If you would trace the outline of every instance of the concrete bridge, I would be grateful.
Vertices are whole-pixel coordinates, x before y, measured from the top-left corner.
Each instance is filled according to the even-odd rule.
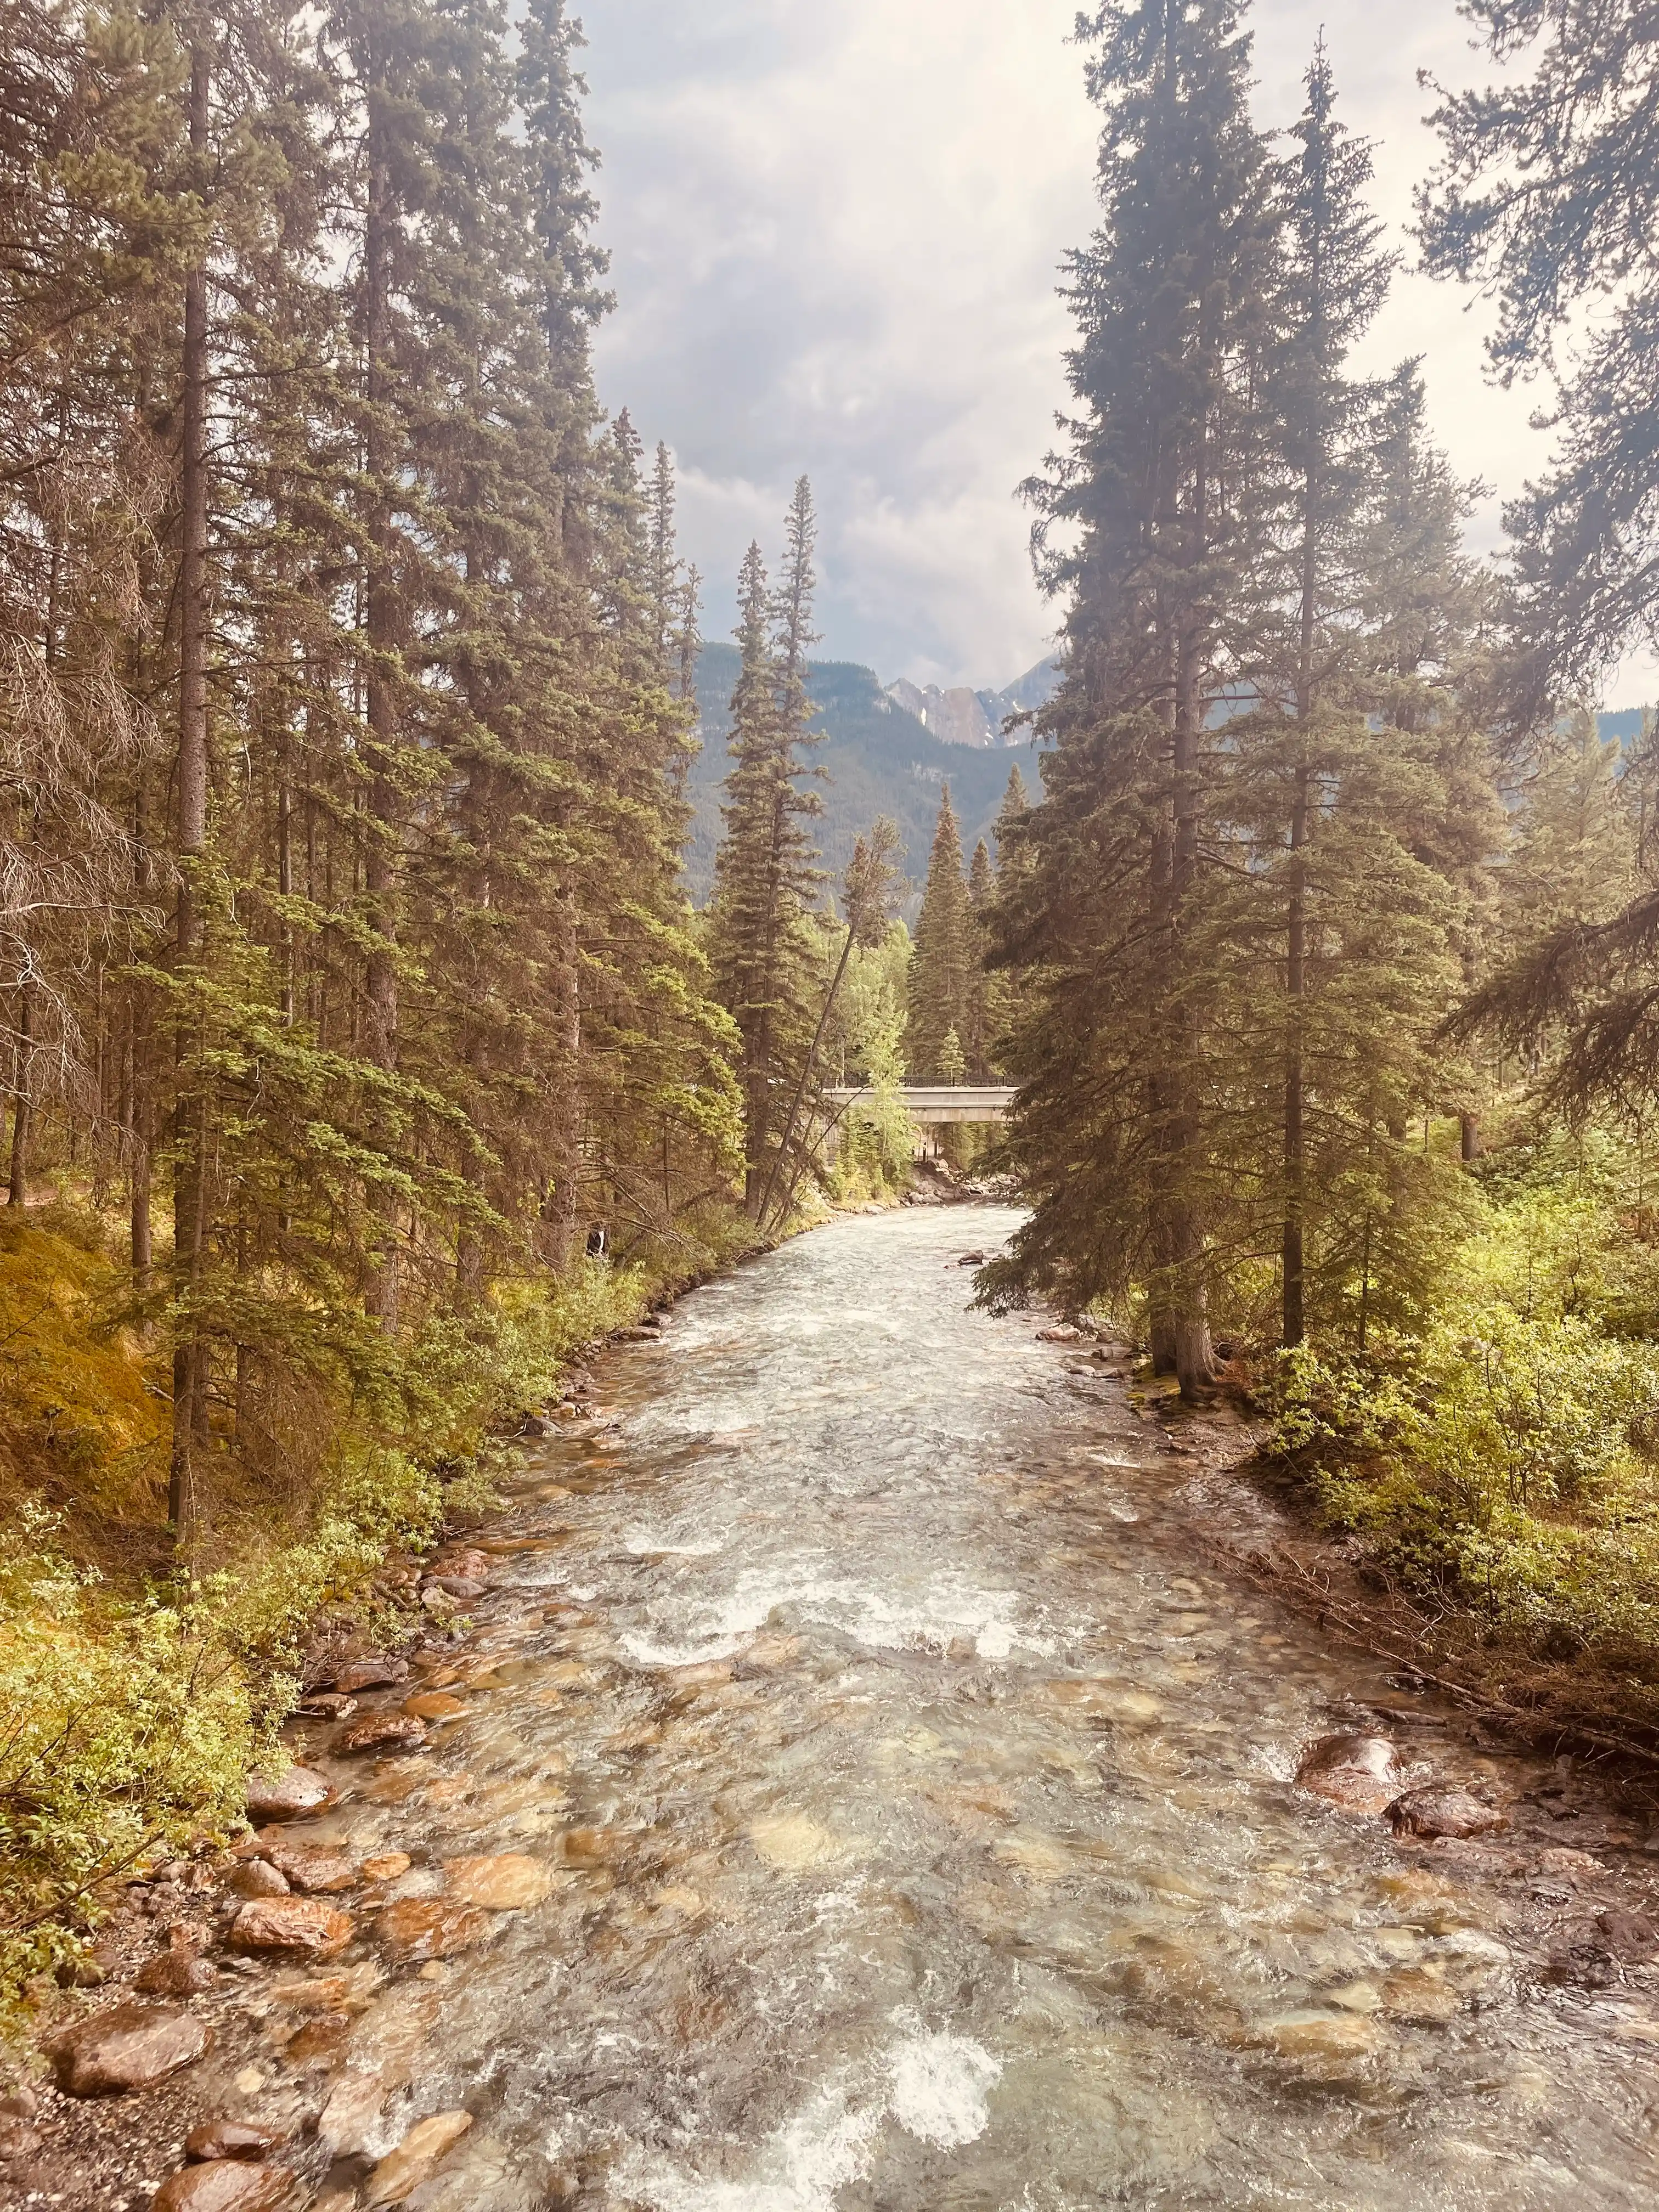
[[[1013,1085],[906,1085],[896,1093],[917,1124],[928,1127],[965,1123],[988,1123],[1001,1121],[1016,1092]],[[875,1095],[866,1087],[832,1088],[823,1095],[832,1109],[841,1114],[863,1098]]]

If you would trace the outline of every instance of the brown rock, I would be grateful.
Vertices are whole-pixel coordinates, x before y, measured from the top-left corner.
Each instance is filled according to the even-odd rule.
[[[447,1550],[434,1556],[430,1570],[433,1576],[451,1575],[481,1580],[488,1575],[491,1564],[490,1557],[480,1548],[461,1548],[454,1550]]]
[[[431,2116],[416,2124],[394,2150],[377,2164],[368,2178],[363,2200],[366,2206],[373,2208],[401,2203],[428,2176],[433,2168],[472,2125],[472,2115],[464,2111],[453,2111]]]
[[[281,1870],[264,1856],[246,1860],[236,1866],[230,1875],[227,1887],[236,1895],[249,1899],[281,1896],[289,1893],[290,1885]]]
[[[349,2014],[331,2011],[313,2019],[298,2030],[283,2046],[283,2058],[296,2066],[319,2061],[331,2062],[340,2055],[349,2041],[352,2022]]]
[[[295,2176],[288,2169],[260,2163],[252,2164],[234,2159],[190,2165],[170,2176],[152,2200],[152,2212],[281,2212],[294,2189]]]
[[[1598,1913],[1596,1923],[1613,1954],[1623,1960],[1650,1960],[1659,1948],[1659,1933],[1645,1913],[1615,1907]]]
[[[278,1838],[264,1846],[264,1861],[292,1889],[307,1893],[337,1893],[354,1887],[358,1878],[357,1865],[347,1852],[325,1844],[311,1844]]]
[[[625,1830],[611,1827],[574,1827],[565,1831],[559,1841],[565,1861],[574,1866],[594,1867],[609,1864],[626,1856],[634,1839]]]
[[[307,1717],[338,1722],[349,1718],[357,1707],[356,1697],[337,1692],[319,1692],[303,1698],[297,1708],[298,1712]]]
[[[318,1814],[334,1802],[337,1793],[325,1778],[301,1765],[291,1766],[275,1778],[255,1773],[249,1778],[246,1796],[247,1815],[257,1825],[307,1818]]]
[[[468,1710],[465,1701],[440,1691],[428,1691],[415,1694],[405,1700],[402,1709],[404,1713],[425,1722],[459,1716]]]
[[[380,1913],[376,1929],[380,1941],[400,1960],[413,1962],[445,1958],[483,1942],[490,1934],[492,1923],[483,1911],[431,1899],[406,1899],[395,1901]]]
[[[337,1747],[341,1753],[354,1754],[392,1748],[416,1750],[425,1743],[428,1731],[423,1722],[410,1715],[393,1712],[374,1713],[347,1726],[337,1741]]]
[[[187,2159],[198,2162],[226,2160],[259,2160],[275,2146],[277,2139],[274,2132],[222,2116],[192,2129],[185,2137],[185,2148]]]
[[[428,1577],[422,1583],[422,1595],[428,1589],[434,1588],[457,1601],[471,1601],[486,1594],[487,1583],[475,1577],[447,1574]]]
[[[408,1871],[412,1862],[409,1855],[401,1851],[392,1850],[373,1855],[363,1860],[361,1871],[366,1879],[377,1882],[388,1882],[398,1879]]]
[[[1380,1813],[1397,1795],[1400,1778],[1395,1747],[1387,1738],[1344,1732],[1318,1740],[1305,1751],[1296,1771],[1297,1784],[1348,1809]]]
[[[544,1902],[553,1887],[553,1874],[544,1863],[526,1853],[461,1857],[447,1863],[444,1870],[447,1892],[462,1904],[498,1911],[529,1909]]]
[[[187,1948],[175,1947],[154,1957],[143,1966],[134,1978],[134,1988],[148,1995],[184,1997],[202,1993],[214,1987],[218,1977],[215,1966]]]
[[[200,2058],[212,2039],[205,2025],[190,2014],[171,2008],[125,2002],[76,2026],[57,2040],[52,2050],[60,2088],[76,2098],[112,2094],[145,2087]]]
[[[39,2112],[40,2100],[36,2092],[25,2083],[0,2099],[0,2118],[33,2120]]]
[[[1387,1806],[1387,1815],[1396,1833],[1427,1839],[1447,1838],[1462,1840],[1502,1830],[1509,1825],[1504,1815],[1459,1787],[1421,1789],[1404,1793]]]
[[[292,1897],[250,1901],[240,1909],[228,1938],[230,1948],[242,1953],[297,1953],[324,1959],[337,1955],[351,1940],[355,1929],[349,1915],[321,1901]]]
[[[432,1810],[447,1809],[465,1801],[472,1793],[474,1780],[469,1772],[438,1776],[426,1784],[423,1792],[424,1803]]]
[[[350,1695],[369,1689],[399,1685],[407,1680],[410,1669],[407,1661],[386,1656],[375,1656],[343,1663],[334,1669],[331,1684],[335,1691]]]
[[[27,2156],[38,2148],[39,2140],[36,2131],[29,2121],[21,2118],[0,2118],[0,2161],[9,2162]]]

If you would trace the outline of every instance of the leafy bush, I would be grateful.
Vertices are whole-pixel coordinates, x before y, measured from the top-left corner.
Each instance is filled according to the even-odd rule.
[[[14,2006],[25,1983],[77,1948],[77,1932],[95,1917],[94,1886],[162,1848],[179,1848],[198,1830],[223,1824],[240,1808],[245,1776],[264,1743],[244,1672],[206,1604],[175,1608],[154,1603],[118,1604],[63,1555],[55,1523],[38,1509],[26,1507],[0,1540],[0,2008]]]
[[[1507,1625],[1547,1639],[1623,1639],[1659,1647],[1659,1476],[1652,1455],[1654,1417],[1659,1410],[1659,1348],[1613,1336],[1583,1315],[1526,1318],[1471,1269],[1472,1301],[1437,1322],[1420,1343],[1395,1342],[1385,1364],[1325,1358],[1305,1346],[1282,1357],[1275,1383],[1276,1443],[1309,1474],[1328,1520],[1364,1534],[1382,1562],[1412,1587],[1454,1592]]]

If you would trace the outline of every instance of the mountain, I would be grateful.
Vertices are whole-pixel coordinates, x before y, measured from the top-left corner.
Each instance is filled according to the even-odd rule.
[[[968,854],[981,836],[988,841],[1016,758],[1030,786],[1038,781],[1028,741],[955,743],[940,736],[883,687],[873,671],[852,663],[817,662],[809,665],[808,689],[823,742],[812,749],[811,766],[823,769],[824,815],[815,827],[825,867],[836,879],[844,872],[856,836],[884,813],[898,823],[902,843],[899,862],[912,886],[904,912],[915,920],[943,787],[948,781]],[[729,699],[739,669],[736,647],[711,641],[700,653],[696,678],[702,748],[691,768],[686,793],[694,812],[684,862],[688,885],[696,903],[704,904],[712,889],[714,854],[720,831],[720,786],[728,772]]]
[[[942,691],[938,686],[920,687],[902,678],[886,688],[886,694],[939,738],[953,744],[985,747],[1029,742],[1023,730],[1005,739],[1001,730],[1005,718],[1012,713],[1033,710],[1045,703],[1060,680],[1058,662],[1049,659],[1040,662],[1002,692],[960,687]]]

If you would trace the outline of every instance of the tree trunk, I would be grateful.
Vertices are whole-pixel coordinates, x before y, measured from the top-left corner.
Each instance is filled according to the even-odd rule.
[[[207,521],[206,408],[208,369],[207,274],[204,256],[188,271],[185,284],[179,572],[179,713],[177,769],[177,848],[180,866],[175,914],[173,967],[181,986],[201,954],[199,867],[206,848],[209,775],[206,667]],[[194,1042],[190,1018],[181,1016],[175,1036],[179,1061],[175,1133],[173,1291],[179,1312],[173,1358],[173,1411],[168,1513],[177,1542],[184,1540],[191,1510],[193,1449],[204,1426],[200,1326],[196,1309],[206,1232],[204,1101],[183,1073]],[[191,151],[200,160],[207,152],[210,58],[204,44],[196,44],[191,56],[189,126]]]
[[[1301,1344],[1305,1335],[1304,1280],[1305,1159],[1304,1020],[1306,948],[1306,889],[1304,850],[1307,840],[1309,773],[1305,765],[1297,764],[1292,805],[1287,930],[1286,983],[1288,1011],[1283,1147],[1285,1200],[1282,1245],[1282,1341],[1288,1347]]]
[[[387,485],[390,462],[383,415],[392,397],[389,363],[391,179],[374,100],[370,101],[368,156],[368,189],[364,242],[365,345],[368,426],[366,456],[371,486],[370,550],[365,587],[366,660],[365,690],[370,781],[363,852],[363,878],[374,941],[365,960],[363,1048],[367,1059],[388,1073],[396,1068],[398,988],[397,970],[398,808],[395,769],[398,710],[390,665],[398,647],[398,607],[393,567],[393,532]],[[374,1261],[365,1303],[388,1334],[398,1325],[399,1286],[393,1200],[383,1195],[374,1206],[384,1225],[383,1241]]]
[[[577,914],[574,891],[567,888],[556,908],[557,969],[554,1015],[557,1035],[557,1072],[551,1103],[550,1154],[550,1189],[544,1206],[544,1254],[555,1269],[564,1269],[576,1255],[579,1212],[582,1103],[580,1062],[581,1014],[580,953]]]
[[[9,1205],[13,1210],[25,1207],[27,1200],[32,1109],[29,1093],[31,1048],[33,1041],[33,990],[26,981],[20,994],[12,1135],[9,1159]]]

